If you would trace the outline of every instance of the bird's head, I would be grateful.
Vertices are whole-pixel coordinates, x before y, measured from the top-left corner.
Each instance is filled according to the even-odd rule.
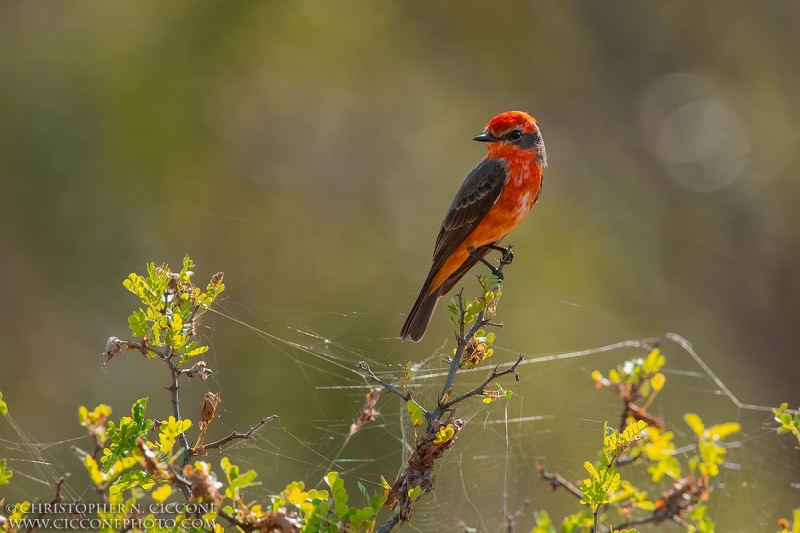
[[[496,116],[488,122],[481,135],[474,137],[474,141],[487,142],[490,156],[503,157],[515,153],[519,154],[520,152],[535,156],[543,166],[546,165],[546,158],[545,149],[541,134],[534,117],[525,112],[515,111],[507,111]]]

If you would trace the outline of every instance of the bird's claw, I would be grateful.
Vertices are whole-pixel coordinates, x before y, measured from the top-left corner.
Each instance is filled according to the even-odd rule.
[[[514,255],[510,244],[507,248],[491,245],[488,247],[501,252],[502,256],[499,262],[500,264],[500,268],[496,267],[490,263],[476,251],[474,247],[469,247],[467,251],[472,256],[489,268],[491,272],[499,281],[503,281],[504,277],[502,270],[502,267],[509,264],[513,261]]]
[[[514,254],[512,249],[514,245],[510,245],[505,248],[500,247],[499,250],[502,254],[500,262],[501,265],[508,265],[512,263],[514,258]]]

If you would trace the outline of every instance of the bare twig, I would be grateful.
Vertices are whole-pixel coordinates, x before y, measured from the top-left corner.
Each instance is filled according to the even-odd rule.
[[[537,463],[536,467],[540,472],[543,479],[549,481],[551,489],[555,490],[561,487],[565,488],[566,490],[579,499],[583,499],[583,494],[581,490],[557,473],[551,473],[547,471],[545,467]]]
[[[692,525],[688,523],[679,516],[675,515],[676,516],[672,516],[672,520],[691,532],[692,531],[696,529],[692,526]]]
[[[62,492],[63,486],[66,480],[71,474],[66,473],[58,480],[55,486],[54,496],[49,503],[49,507],[60,503],[63,499]],[[26,533],[30,533],[36,529],[36,526],[46,513],[47,506],[44,506],[43,510],[39,512],[36,516],[30,523],[31,525],[26,529]]]
[[[366,362],[360,361],[357,365],[358,368],[366,373],[367,378],[383,386],[385,389],[401,398],[403,401],[407,402],[411,400],[411,396],[410,393],[401,391],[395,386],[388,383],[377,376],[374,373]]]
[[[474,389],[457,397],[454,399],[447,402],[442,408],[443,410],[447,410],[464,400],[475,395],[483,393],[486,387],[498,378],[511,373],[515,374],[517,382],[519,379],[519,375],[515,368],[524,360],[524,355],[521,353],[516,362],[510,367],[502,371],[498,372],[498,367],[496,366],[489,376],[485,379],[483,383]]]
[[[217,441],[204,445],[205,450],[211,449],[220,448],[224,445],[234,440],[241,439],[248,439],[252,437],[255,431],[256,431],[261,427],[269,422],[278,418],[278,415],[272,415],[268,417],[264,417],[255,425],[250,427],[246,433],[241,433],[234,430],[231,434]],[[192,454],[194,454],[194,450],[192,450]]]
[[[153,347],[144,341],[140,343],[122,340],[118,340],[118,342],[126,347],[126,349],[130,350],[134,349],[139,351],[146,356],[148,352],[152,352],[158,356],[162,359],[166,359],[169,358],[169,354],[158,350]]]
[[[503,512],[507,525],[506,529],[507,533],[514,533],[515,531],[517,519],[525,514],[524,511],[531,502],[527,499],[525,499],[522,506],[516,512],[512,513],[508,510],[508,494],[504,492],[503,495]]]

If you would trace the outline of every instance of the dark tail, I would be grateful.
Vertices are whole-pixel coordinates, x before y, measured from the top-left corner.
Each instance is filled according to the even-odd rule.
[[[447,294],[458,282],[478,261],[475,257],[469,256],[464,262],[439,288],[428,294],[432,281],[437,269],[433,268],[429,274],[417,299],[408,315],[401,331],[400,337],[404,340],[410,337],[415,343],[423,338],[439,300],[443,294]],[[488,245],[475,250],[482,258],[492,250]]]
[[[429,289],[430,282],[428,280],[424,285],[405,322],[402,328],[400,336],[403,340],[409,337],[412,341],[417,342],[422,339],[427,329],[441,295],[440,290],[434,290],[431,294],[427,294]]]

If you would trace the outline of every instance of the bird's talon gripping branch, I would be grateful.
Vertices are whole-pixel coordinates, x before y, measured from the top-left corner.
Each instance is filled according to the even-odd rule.
[[[489,248],[493,250],[501,252],[502,256],[500,260],[500,265],[508,265],[512,263],[514,258],[514,254],[512,249],[514,245],[508,245],[507,247],[503,247],[494,245],[490,245]]]
[[[494,276],[497,277],[499,281],[503,281],[503,272],[489,262],[474,249],[474,247],[470,247],[467,251],[470,256],[471,256],[489,268]],[[502,264],[508,264],[506,263],[501,263]]]

